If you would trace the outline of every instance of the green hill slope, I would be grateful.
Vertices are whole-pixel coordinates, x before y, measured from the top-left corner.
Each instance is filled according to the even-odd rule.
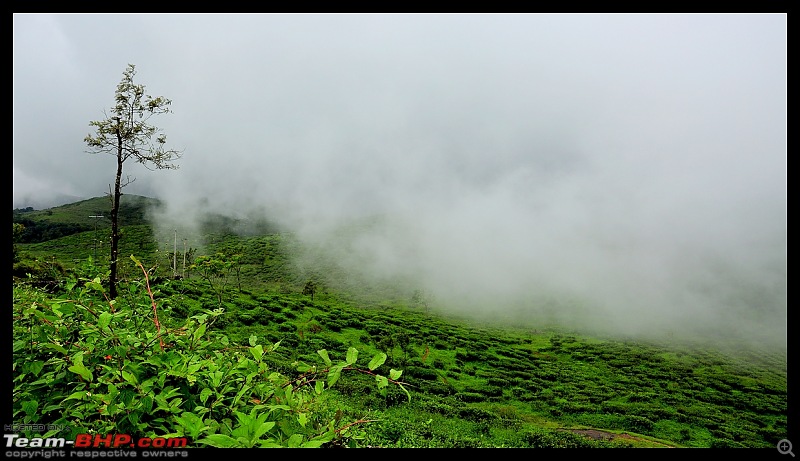
[[[102,230],[110,228],[110,221],[111,203],[108,197],[97,197],[44,210],[22,209],[13,209],[13,222],[25,225],[25,231],[21,234],[19,242],[30,243],[42,242],[88,230]],[[133,195],[122,195],[119,217],[121,226],[145,225],[149,224],[146,217],[147,210],[159,208],[160,202],[156,199]]]
[[[553,326],[500,328],[439,315],[435,304],[421,304],[412,287],[372,282],[346,271],[329,253],[307,248],[289,232],[263,227],[264,232],[242,236],[231,231],[242,223],[209,216],[204,247],[192,256],[182,278],[172,278],[172,255],[160,252],[144,210],[157,201],[141,200],[131,205],[123,224],[122,254],[135,254],[150,270],[156,298],[168,325],[215,308],[225,309],[215,328],[228,335],[234,345],[245,345],[252,334],[282,346],[269,365],[286,373],[296,373],[294,362],[317,360],[318,349],[343,352],[352,346],[368,352],[385,351],[388,365],[402,370],[412,396],[410,403],[396,388],[385,397],[376,394],[370,376],[356,376],[334,388],[335,405],[344,415],[373,421],[365,431],[362,446],[401,447],[595,447],[640,446],[772,448],[787,432],[787,357],[767,351],[724,352],[696,344],[661,344],[593,337]],[[83,226],[77,233],[19,246],[19,251],[31,258],[59,260],[65,267],[80,267],[94,252],[94,222],[85,217],[98,212],[99,198],[54,209],[23,213],[31,222]],[[131,263],[123,274],[132,283],[142,276]],[[222,264],[218,272],[202,271],[202,261]]]

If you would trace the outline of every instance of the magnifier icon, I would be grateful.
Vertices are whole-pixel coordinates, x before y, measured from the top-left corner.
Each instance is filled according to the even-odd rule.
[[[777,448],[780,454],[789,454],[793,457],[796,457],[795,456],[792,451],[792,445],[790,441],[786,439],[781,439],[777,444]]]

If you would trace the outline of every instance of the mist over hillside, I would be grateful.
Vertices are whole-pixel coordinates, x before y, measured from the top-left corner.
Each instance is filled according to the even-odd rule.
[[[55,193],[51,191],[43,190],[44,191],[18,196],[14,196],[12,200],[12,206],[16,209],[22,209],[30,207],[36,210],[42,210],[76,202],[85,199],[85,197],[81,197],[63,194]]]
[[[149,94],[170,98],[173,114],[153,122],[169,136],[168,146],[184,152],[178,171],[149,171],[139,164],[126,165],[125,174],[138,178],[126,192],[162,198],[166,208],[153,216],[161,236],[192,235],[206,213],[274,222],[292,231],[314,252],[327,252],[351,272],[378,280],[400,280],[431,295],[433,309],[481,319],[532,323],[557,322],[624,335],[722,337],[731,342],[787,347],[787,22],[784,14],[258,15],[53,15],[14,16],[14,100],[14,152],[15,196],[43,184],[76,195],[97,196],[107,191],[115,170],[114,156],[87,156],[83,142],[91,120],[101,119],[125,67],[132,62]]]
[[[307,214],[309,205],[251,207],[248,212],[230,213],[237,217],[270,217],[297,234],[309,250],[295,262],[308,265],[324,254],[358,278],[383,283],[394,281],[424,291],[435,310],[480,320],[535,327],[553,324],[611,334],[652,337],[657,339],[682,338],[723,339],[730,344],[786,349],[787,313],[786,234],[767,223],[752,223],[743,215],[700,216],[714,211],[691,206],[654,210],[630,196],[624,210],[613,199],[576,198],[577,191],[565,192],[551,205],[497,184],[480,193],[457,195],[437,203],[436,197],[411,197],[407,205],[369,215],[359,208],[332,213],[319,210]],[[202,199],[202,204],[167,202],[166,212],[153,218],[168,236],[169,228],[185,229],[195,212],[226,209],[213,203],[214,196]],[[755,216],[768,214],[770,210],[748,210]],[[553,199],[558,191],[542,191]]]

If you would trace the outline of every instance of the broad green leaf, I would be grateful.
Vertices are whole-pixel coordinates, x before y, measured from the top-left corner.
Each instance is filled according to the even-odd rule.
[[[327,376],[327,380],[328,386],[329,388],[333,386],[338,380],[340,376],[341,370],[341,366],[335,366],[330,369]]]
[[[101,283],[99,278],[95,278],[95,279],[91,281],[87,281],[84,286],[88,289],[91,289],[100,292],[104,292],[104,289],[102,283]]]
[[[323,444],[329,442],[335,438],[336,432],[332,429],[325,433],[310,440],[303,443],[300,447],[307,448],[318,448]]]
[[[388,379],[384,376],[380,375],[376,375],[375,378],[379,389],[384,388],[389,385],[388,384]]]
[[[203,363],[193,363],[195,364],[190,364],[187,368],[187,375],[191,375],[197,372],[203,365]]]
[[[205,388],[200,392],[199,396],[202,403],[205,404],[208,399],[213,393],[213,391],[209,388]]]
[[[132,389],[129,387],[125,387],[120,390],[120,399],[124,404],[129,405],[134,402],[134,398],[136,401],[135,406],[138,406],[138,401],[139,395],[137,390]]]
[[[294,406],[295,405],[294,398],[294,394],[292,386],[286,386],[284,389],[284,396],[287,402],[290,406]]]
[[[157,409],[169,411],[169,405],[167,401],[163,397],[157,396],[155,398],[154,396],[154,401],[157,405]]]
[[[38,401],[33,400],[30,400],[21,402],[22,410],[28,415],[30,416],[36,414],[39,405]]]
[[[68,370],[80,375],[84,380],[91,382],[93,379],[91,372],[81,363],[74,365],[69,367]]]
[[[57,319],[61,319],[64,317],[64,313],[61,311],[60,307],[61,306],[56,304],[56,305],[51,306],[51,311],[59,318]]]
[[[242,397],[243,396],[247,393],[251,391],[252,387],[253,386],[247,385],[245,385],[239,390],[231,403],[231,405],[236,405]]]
[[[284,405],[280,404],[278,405],[268,405],[265,407],[269,408],[270,412],[276,410],[278,410],[291,411],[291,407],[287,405]]]
[[[297,418],[299,423],[302,427],[306,427],[308,420],[306,413],[298,413]]]
[[[202,430],[206,429],[210,426],[205,425],[200,417],[193,413],[189,412],[185,412],[180,416],[175,416],[176,421],[184,428],[184,433],[195,439]]]
[[[316,381],[315,386],[315,393],[318,395],[322,394],[322,393],[324,389],[324,382],[320,380],[321,381]]]
[[[303,437],[301,434],[294,434],[287,439],[287,444],[288,448],[298,448],[300,445],[302,441]]]
[[[173,412],[181,411],[180,410],[181,405],[184,399],[180,398],[176,398],[169,402],[169,409]]]
[[[137,384],[137,380],[135,375],[127,371],[123,370],[122,371],[122,376],[124,380],[131,384],[135,386]]]
[[[392,380],[396,380],[399,379],[402,374],[402,370],[400,370],[390,369],[390,377]]]
[[[252,347],[249,349],[254,358],[257,362],[261,361],[261,359],[263,355],[263,347],[262,345],[259,345]]]
[[[275,422],[264,422],[258,427],[253,436],[253,439],[257,439],[261,438],[261,436],[270,430],[275,426]]]
[[[159,397],[166,399],[169,399],[180,395],[182,391],[178,388],[172,386],[168,386],[164,388],[163,388],[159,394]]]
[[[257,342],[257,335],[253,334],[251,334],[251,336],[249,338],[249,345],[251,346],[255,346]]]
[[[154,404],[153,398],[148,395],[144,395],[146,396],[142,397],[141,404],[142,409],[147,413],[151,412],[153,407],[153,402]]]
[[[368,366],[369,370],[373,371],[383,364],[387,358],[387,354],[378,351],[369,363]]]
[[[71,394],[63,400],[65,401],[74,399],[81,400],[85,397],[86,397],[86,392],[82,391],[80,392],[76,392]]]
[[[68,353],[67,350],[63,347],[57,344],[52,343],[48,343],[44,345],[45,347],[53,349],[65,355],[69,354]]]
[[[193,332],[193,338],[195,341],[202,337],[206,330],[206,324],[200,324],[197,329]]]
[[[19,351],[21,351],[27,348],[29,343],[28,342],[28,341],[15,340],[14,342],[13,340],[13,352],[15,353]],[[16,362],[14,362],[13,366],[16,367]]]
[[[330,366],[332,363],[331,359],[329,357],[327,350],[323,349],[321,349],[317,351],[317,352],[323,360],[326,365],[326,366]]]
[[[42,361],[32,361],[34,362],[27,363],[26,366],[29,371],[35,375],[38,376],[44,366],[44,362]]]
[[[98,326],[100,330],[104,330],[109,325],[113,315],[108,312],[103,312],[99,315],[98,322]]]
[[[237,441],[229,436],[222,434],[212,434],[196,442],[199,443],[208,445],[219,448],[230,448],[238,446]]]
[[[59,402],[58,404],[54,405],[49,405],[43,408],[42,409],[42,413],[46,414],[51,412],[52,411],[60,411],[64,409],[64,406]]]
[[[346,361],[348,365],[350,365],[354,364],[357,360],[358,355],[358,351],[355,347],[350,347],[347,352],[346,357]]]
[[[221,381],[224,375],[224,373],[220,371],[215,371],[217,372],[209,373],[210,380],[211,378],[211,383],[214,388],[220,387]]]

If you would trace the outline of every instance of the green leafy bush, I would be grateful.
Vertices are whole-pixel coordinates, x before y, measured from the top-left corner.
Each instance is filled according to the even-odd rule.
[[[123,296],[107,301],[100,278],[69,280],[63,294],[51,296],[39,290],[15,283],[13,311],[13,419],[21,423],[66,425],[74,436],[80,433],[125,433],[142,437],[188,437],[192,446],[237,447],[319,447],[329,443],[342,443],[353,436],[352,426],[370,423],[365,420],[347,421],[325,409],[325,393],[348,371],[370,376],[379,393],[386,395],[391,383],[410,395],[399,380],[402,371],[390,369],[386,375],[378,372],[388,357],[379,351],[364,368],[357,367],[358,349],[349,347],[343,360],[334,361],[325,349],[317,350],[317,364],[291,363],[292,374],[276,369],[267,358],[279,348],[281,342],[265,343],[253,334],[246,345],[235,345],[211,326],[224,314],[222,309],[206,310],[173,326],[174,319],[162,319],[144,268],[133,258],[146,275],[143,281],[120,286]]]

